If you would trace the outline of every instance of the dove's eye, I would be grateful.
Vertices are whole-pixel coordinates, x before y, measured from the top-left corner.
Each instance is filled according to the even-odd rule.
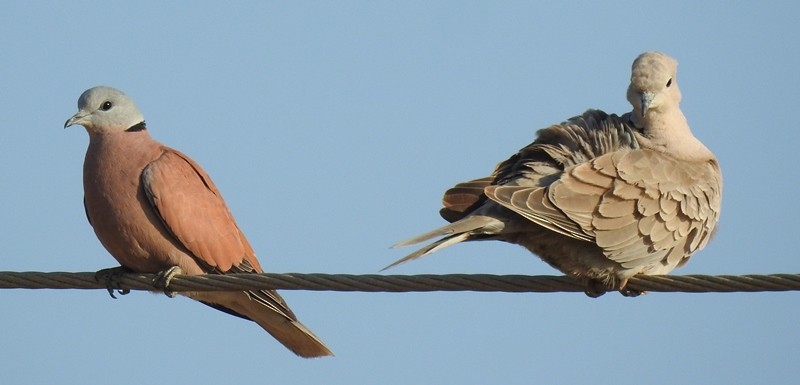
[[[672,82],[672,78],[670,78],[666,84],[666,87],[669,88],[671,86]]]
[[[107,111],[111,109],[113,105],[110,101],[105,101],[101,106],[101,110],[103,111]]]

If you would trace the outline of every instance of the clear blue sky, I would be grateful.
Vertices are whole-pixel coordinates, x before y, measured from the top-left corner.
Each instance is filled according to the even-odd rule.
[[[724,174],[723,212],[718,236],[676,274],[797,273],[800,269],[797,253],[798,172],[795,149],[800,140],[797,121],[800,57],[797,3],[665,2],[482,2],[440,1],[349,2],[17,2],[0,6],[0,125],[4,129],[0,142],[0,271],[91,271],[117,265],[95,238],[83,212],[81,173],[87,136],[81,127],[62,129],[82,90],[101,84],[117,87],[136,99],[154,138],[191,155],[211,174],[268,271],[278,272],[373,273],[411,250],[389,250],[391,243],[443,224],[437,213],[442,192],[455,183],[488,174],[496,164],[532,140],[536,130],[594,107],[621,114],[629,110],[625,95],[631,61],[643,50],[663,50],[678,59],[684,110],[695,133],[719,156]],[[282,292],[299,317],[331,346],[338,357],[312,361],[296,358],[255,325],[183,299],[137,292],[113,301],[103,290],[5,290],[0,293],[2,340],[0,382],[10,384],[161,383],[302,384],[627,383],[782,383],[799,376],[798,294],[653,294],[631,299],[612,294],[594,300],[579,294],[426,293],[396,294]],[[447,273],[558,274],[520,247],[497,242],[462,244],[390,271],[394,274]]]

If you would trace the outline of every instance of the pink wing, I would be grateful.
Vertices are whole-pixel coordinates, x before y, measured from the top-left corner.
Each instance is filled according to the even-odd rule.
[[[154,209],[172,235],[178,240],[203,264],[220,273],[225,273],[235,267],[240,267],[235,270],[262,272],[251,246],[237,225],[220,193],[210,178],[201,167],[187,156],[171,148],[163,147],[163,154],[145,168],[141,177],[145,192]]]

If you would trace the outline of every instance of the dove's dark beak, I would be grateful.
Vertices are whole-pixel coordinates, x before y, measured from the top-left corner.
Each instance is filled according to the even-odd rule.
[[[650,107],[655,97],[655,93],[649,92],[642,92],[640,98],[641,96],[641,114],[643,118],[646,114],[646,113]]]
[[[82,111],[80,111],[74,115],[67,120],[64,125],[64,129],[75,124],[81,124],[83,120],[86,116]]]

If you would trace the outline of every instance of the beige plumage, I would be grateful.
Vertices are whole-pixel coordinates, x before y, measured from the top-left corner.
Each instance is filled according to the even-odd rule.
[[[78,102],[79,111],[65,123],[65,127],[75,124],[83,125],[89,134],[90,140],[84,164],[84,200],[87,217],[104,247],[126,268],[143,273],[156,273],[178,266],[187,275],[263,272],[251,246],[232,217],[219,191],[204,170],[187,156],[152,139],[147,131],[142,115],[128,95],[109,87],[95,87],[84,92]],[[182,294],[225,312],[254,321],[296,354],[303,357],[332,355],[331,351],[308,329],[302,325],[277,292],[269,290],[236,292],[190,292]]]
[[[539,131],[536,140],[496,167],[492,176],[458,184],[444,194],[441,216],[453,223],[394,245],[405,246],[437,237],[442,238],[396,262],[392,266],[427,254],[462,241],[494,239],[522,245],[562,272],[586,280],[588,295],[597,296],[609,290],[618,290],[627,295],[639,294],[625,289],[628,278],[638,274],[666,274],[685,263],[693,253],[706,245],[716,226],[721,208],[722,177],[716,158],[692,133],[679,106],[681,96],[676,79],[677,61],[660,52],[646,52],[634,61],[627,96],[634,110],[622,116],[610,115],[598,110],[590,110],[565,122]]]

